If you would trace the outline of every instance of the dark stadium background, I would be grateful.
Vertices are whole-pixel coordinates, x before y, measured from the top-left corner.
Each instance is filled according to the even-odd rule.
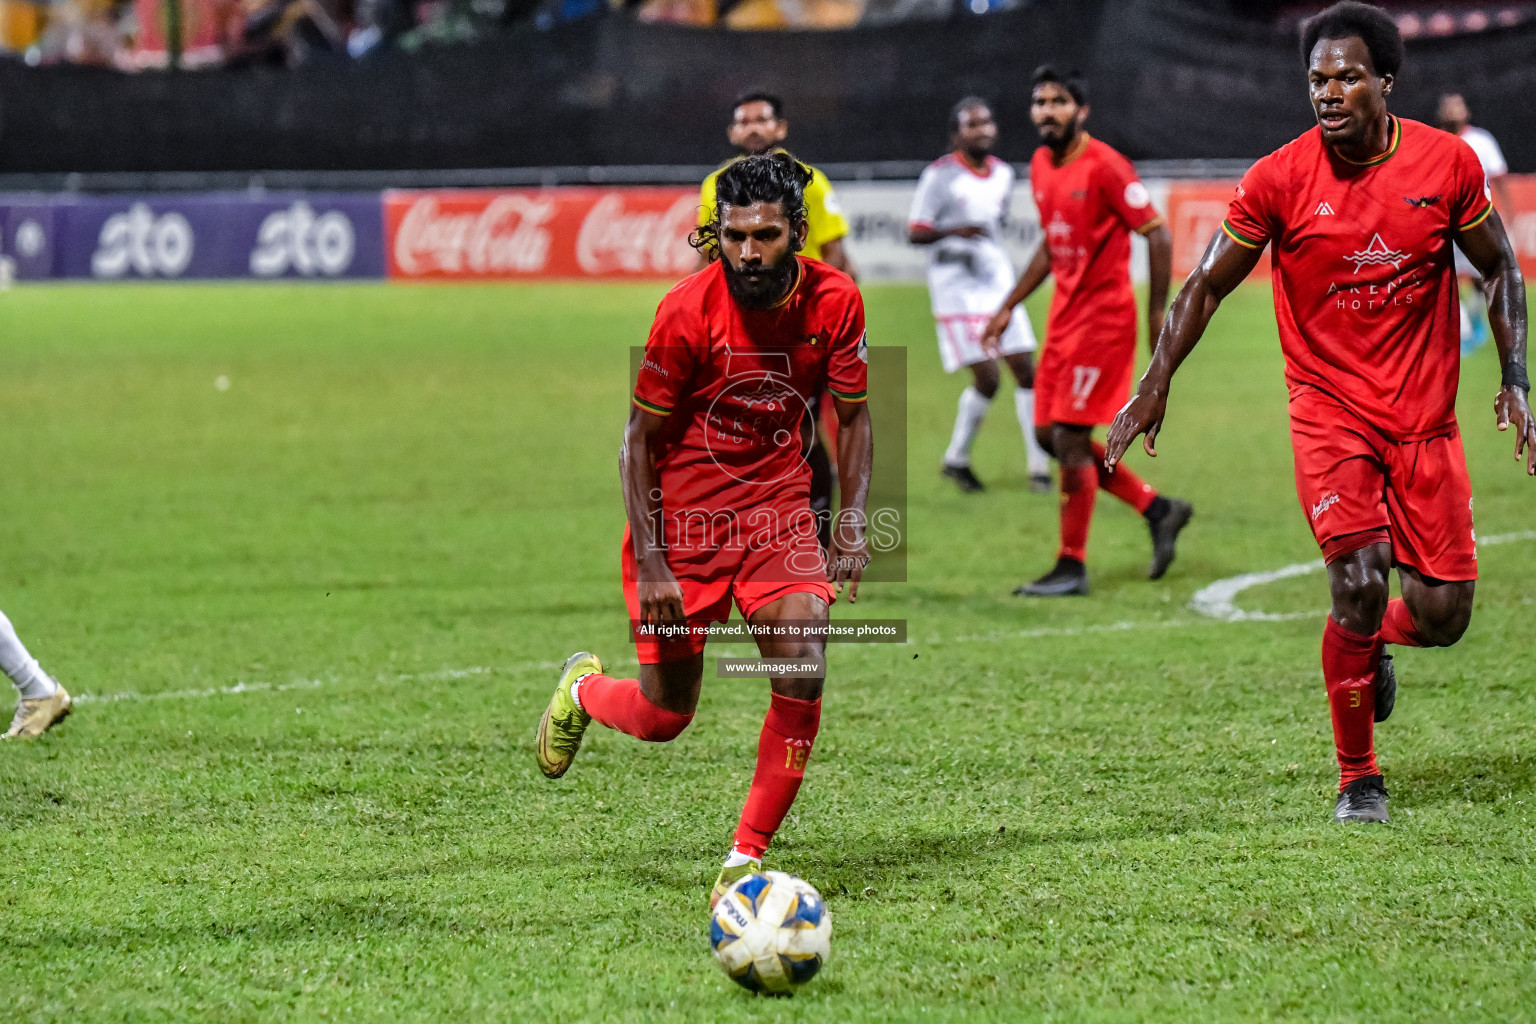
[[[58,186],[57,174],[98,172],[305,171],[707,165],[727,155],[719,131],[732,97],[750,86],[777,89],[787,98],[795,149],[822,164],[927,161],[944,145],[939,127],[956,96],[974,91],[994,100],[1002,124],[1025,123],[1030,69],[1045,59],[1079,68],[1092,78],[1095,133],[1137,160],[1257,158],[1310,124],[1294,41],[1299,5],[1198,0],[1026,0],[1010,11],[827,32],[735,32],[642,23],[627,17],[598,17],[539,31],[514,24],[467,43],[377,54],[364,61],[130,75],[105,68],[0,64],[0,187]],[[1508,28],[1413,39],[1394,105],[1403,115],[1430,119],[1440,91],[1464,92],[1479,123],[1499,137],[1514,171],[1536,170],[1536,145],[1525,100],[1536,90],[1536,25],[1525,4],[1482,5],[1522,11]],[[1017,131],[1005,136],[1001,156],[1025,158],[1029,140]],[[908,176],[908,168],[866,167],[859,176]]]

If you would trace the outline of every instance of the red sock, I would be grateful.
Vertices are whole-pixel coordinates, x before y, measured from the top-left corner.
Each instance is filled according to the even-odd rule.
[[[1382,640],[1387,643],[1403,646],[1420,647],[1430,646],[1417,628],[1404,600],[1396,597],[1388,602],[1380,633]]]
[[[1098,488],[1098,472],[1094,466],[1062,466],[1060,473],[1061,505],[1060,510],[1060,531],[1061,539],[1060,556],[1086,563],[1086,548],[1090,524]]]
[[[1330,617],[1327,619],[1322,646],[1322,663],[1341,774],[1340,789],[1359,778],[1380,774],[1373,751],[1374,685],[1381,648],[1380,633],[1364,636],[1345,629]]]
[[[1095,441],[1091,443],[1095,458],[1098,486],[1131,506],[1139,513],[1144,513],[1157,496],[1157,491],[1121,462],[1112,473],[1105,469],[1103,463],[1106,453],[1103,445]]]
[[[734,850],[757,859],[761,858],[794,801],[802,783],[806,764],[819,726],[821,700],[807,701],[773,694],[760,736],[756,769],[734,839]]]
[[[672,740],[682,732],[693,719],[693,714],[680,714],[657,706],[644,696],[636,679],[617,679],[599,674],[592,674],[580,679],[577,694],[581,707],[596,720],[604,725],[645,741],[660,742]]]

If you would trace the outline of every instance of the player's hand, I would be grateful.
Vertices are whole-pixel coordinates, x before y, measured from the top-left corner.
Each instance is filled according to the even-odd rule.
[[[1143,447],[1149,456],[1156,457],[1155,440],[1161,427],[1166,410],[1166,392],[1138,393],[1120,410],[1110,428],[1106,440],[1105,466],[1112,470],[1138,435],[1144,435]]]
[[[980,339],[980,344],[984,352],[991,358],[996,358],[1000,356],[1001,337],[1011,322],[1013,312],[1011,308],[1006,308],[1001,310],[992,317],[985,328]]]
[[[664,565],[648,570],[644,573],[653,578],[637,582],[637,590],[640,606],[640,622],[643,634],[655,638],[659,629],[675,630],[682,628],[685,623],[682,590],[671,570]]]
[[[840,595],[847,584],[850,604],[856,603],[859,585],[864,569],[870,561],[865,535],[865,529],[862,515],[840,514],[834,525],[831,547],[828,552],[827,577]]]
[[[1517,461],[1525,456],[1527,475],[1536,475],[1536,423],[1533,419],[1526,392],[1522,388],[1507,386],[1502,388],[1496,396],[1495,409],[1498,429],[1503,432],[1513,427],[1516,432],[1514,456]]]
[[[981,225],[963,225],[948,230],[948,234],[952,237],[956,237],[968,239],[983,237],[988,235],[987,229]]]

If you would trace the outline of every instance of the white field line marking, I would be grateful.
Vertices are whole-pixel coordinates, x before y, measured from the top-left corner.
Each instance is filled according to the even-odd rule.
[[[256,682],[239,682],[229,686],[146,693],[122,691],[95,694],[82,692],[72,697],[75,703],[113,703],[127,701],[181,700],[253,693],[275,693],[316,689],[340,682],[337,677],[302,679],[286,683]],[[381,674],[376,677],[377,683],[388,684],[422,681],[453,680],[500,673],[510,674],[525,671],[553,671],[563,667],[563,661],[530,661],[499,667],[476,666],[458,669],[444,669],[430,672],[389,675]]]
[[[1196,592],[1189,603],[1190,610],[1213,619],[1228,622],[1259,621],[1285,621],[1315,617],[1324,613],[1315,611],[1284,613],[1272,613],[1244,610],[1236,606],[1236,597],[1244,591],[1256,586],[1322,571],[1326,565],[1320,558],[1309,562],[1295,563],[1270,571],[1244,574],[1217,581]],[[1527,530],[1489,536],[1478,541],[1479,548],[1536,539],[1536,531]]]
[[[1246,611],[1235,606],[1236,596],[1255,586],[1321,571],[1325,564],[1319,559],[1264,572],[1243,574],[1214,582],[1194,594],[1188,607],[1205,618],[1189,620],[1126,621],[1078,626],[1004,630],[966,636],[928,638],[924,644],[999,642],[1007,640],[1067,637],[1146,630],[1173,629],[1211,625],[1221,622],[1277,622],[1322,616],[1322,611],[1275,613]],[[182,700],[251,693],[275,693],[316,689],[338,682],[334,679],[308,679],[279,684],[267,682],[238,682],[231,686],[148,693],[122,691],[97,694],[81,693],[72,697],[76,703],[111,703],[128,701]],[[477,666],[428,672],[376,676],[380,684],[420,681],[452,680],[492,674],[531,671],[552,671],[561,667],[564,661],[528,661],[500,667]],[[1536,539],[1536,529],[1489,536],[1478,541],[1479,548]],[[634,662],[612,662],[612,667],[629,666]]]

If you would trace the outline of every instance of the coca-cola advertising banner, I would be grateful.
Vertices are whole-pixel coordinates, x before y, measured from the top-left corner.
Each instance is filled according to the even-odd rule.
[[[1,200],[4,254],[14,261],[15,274],[22,279],[57,277],[106,280],[220,278],[298,279],[382,278],[384,270],[381,209],[378,195],[264,194],[260,196],[229,194],[62,197],[7,203]]]
[[[698,257],[687,241],[696,219],[699,190],[672,187],[566,188],[548,189],[391,191],[383,196],[387,272],[390,278],[425,279],[523,279],[540,278],[679,279],[695,269]]]

